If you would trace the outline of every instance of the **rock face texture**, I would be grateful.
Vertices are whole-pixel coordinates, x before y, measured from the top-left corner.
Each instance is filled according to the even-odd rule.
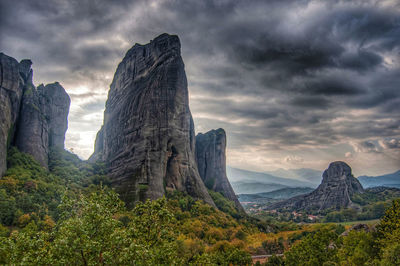
[[[180,54],[180,42],[177,36],[162,34],[146,45],[135,44],[126,54],[123,60],[118,67],[111,85],[104,115],[104,124],[97,136],[95,147],[95,151],[90,160],[102,160],[107,163],[110,177],[113,185],[127,204],[131,205],[138,200],[159,198],[165,194],[166,190],[177,190],[186,192],[194,198],[201,199],[214,206],[214,204],[199,175],[195,158],[195,136],[193,122],[188,103],[188,90],[184,64]]]
[[[49,149],[54,146],[64,148],[65,135],[68,125],[68,115],[70,103],[70,99],[68,95],[60,84],[58,82],[46,85],[39,85],[37,89],[32,83],[26,83],[24,87],[24,93],[22,99],[22,105],[19,119],[15,144],[20,151],[30,154],[45,167],[48,167],[48,159]]]
[[[67,119],[70,103],[70,98],[62,86],[58,83],[49,84],[45,86],[41,85],[36,89],[32,82],[33,71],[31,70],[32,61],[25,59],[19,63],[14,59],[1,53],[0,56],[0,75],[1,79],[0,104],[1,111],[0,122],[0,175],[3,175],[6,169],[6,158],[7,150],[9,145],[14,145],[23,152],[30,154],[46,168],[48,164],[48,156],[50,147],[55,146],[64,148],[65,133],[67,129]]]
[[[67,130],[68,126],[68,115],[71,101],[68,95],[63,87],[57,82],[49,84],[45,86],[41,85],[38,88],[39,93],[42,97],[42,103],[43,113],[48,121],[49,133],[49,147],[59,147],[64,149],[65,138],[65,134]]]
[[[294,209],[311,209],[322,210],[330,208],[339,209],[343,207],[350,207],[354,204],[351,200],[351,196],[355,193],[363,192],[364,191],[362,186],[356,178],[352,175],[350,166],[343,162],[339,161],[330,164],[327,170],[324,171],[322,183],[320,184],[318,188],[309,194],[294,197],[285,201],[270,205],[269,209],[285,208]]]
[[[225,196],[225,197],[234,202],[237,209],[244,212],[244,210],[237,198],[227,177],[226,172],[226,132],[221,128],[216,130],[212,130],[204,134],[200,133],[196,136],[196,159],[200,176],[208,189],[219,192]]]
[[[23,92],[24,81],[19,74],[20,65],[15,59],[0,52],[0,177],[5,173],[7,165],[6,166],[7,149],[13,139],[20,106],[21,99]]]
[[[24,93],[22,99],[22,104],[19,116],[17,131],[15,142],[15,146],[21,151],[32,155],[42,166],[47,167],[48,165],[48,124],[46,118],[43,113],[40,94],[32,84],[26,84],[24,87]]]

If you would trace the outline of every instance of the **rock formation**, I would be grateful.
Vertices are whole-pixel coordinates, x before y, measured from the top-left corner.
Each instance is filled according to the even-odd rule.
[[[0,52],[0,177],[5,173],[7,165],[6,163],[7,149],[14,136],[15,126],[18,116],[23,89],[24,80],[21,77],[19,73],[19,68],[20,64],[15,59]]]
[[[44,167],[48,167],[48,160],[49,148],[53,146],[64,148],[65,133],[67,129],[67,119],[70,103],[70,98],[61,85],[58,82],[44,86],[40,85],[37,90],[32,81],[33,70],[31,69],[32,61],[25,59],[19,63],[14,59],[1,53],[0,56],[1,85],[0,98],[1,117],[0,124],[0,175],[3,175],[6,169],[6,159],[7,149],[10,144],[14,145],[23,152],[30,154]]]
[[[54,146],[64,148],[65,135],[68,125],[68,115],[70,103],[70,99],[68,95],[60,84],[58,82],[46,85],[39,85],[37,89],[32,83],[26,83],[24,87],[24,93],[22,99],[22,105],[19,118],[15,144],[20,151],[30,154],[43,166],[48,167],[48,159],[49,149]]]
[[[372,232],[376,230],[375,226],[373,226],[371,227],[366,224],[356,224],[342,233],[341,236],[348,236],[351,231],[361,231],[368,232],[366,233]]]
[[[36,88],[31,84],[25,84],[24,89],[24,93],[22,99],[22,104],[19,117],[15,142],[15,146],[21,151],[32,155],[42,166],[47,167],[48,165],[48,124],[42,110],[41,98]]]
[[[200,175],[207,188],[220,193],[230,200],[234,202],[237,209],[244,212],[244,210],[237,198],[227,177],[226,172],[226,132],[221,128],[216,130],[212,130],[204,134],[200,133],[196,136],[196,159]]]
[[[353,203],[351,200],[351,196],[356,193],[362,192],[364,191],[362,186],[356,178],[352,175],[350,166],[345,163],[340,161],[337,161],[330,164],[327,170],[324,171],[322,182],[319,187],[309,194],[294,197],[285,201],[276,203],[269,206],[268,209],[275,209],[284,208],[300,210],[303,209],[307,210],[308,209],[322,210],[331,208],[338,209],[345,207],[352,207]]]
[[[49,133],[49,147],[58,147],[64,149],[65,137],[66,132],[68,127],[68,116],[70,104],[70,99],[64,88],[57,82],[49,84],[45,86],[41,85],[38,88],[39,93],[42,97],[43,100],[42,105],[43,109],[43,113],[47,119],[48,123]]]
[[[111,85],[104,115],[104,124],[97,136],[95,147],[95,151],[90,160],[102,160],[107,163],[110,178],[113,185],[128,205],[132,205],[136,201],[146,199],[155,199],[164,195],[167,190],[177,190],[186,192],[194,198],[201,199],[214,206],[213,202],[198,173],[197,165],[195,161],[195,138],[193,122],[188,103],[188,90],[184,64],[180,54],[180,42],[177,36],[162,34],[146,45],[135,44],[126,54],[123,60],[118,67]]]

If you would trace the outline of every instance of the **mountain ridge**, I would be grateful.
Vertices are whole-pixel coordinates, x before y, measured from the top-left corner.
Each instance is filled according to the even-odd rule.
[[[400,188],[400,170],[397,171],[392,173],[378,176],[369,176],[363,175],[365,176],[359,176],[358,179],[362,185],[366,188],[376,187],[380,186],[395,187]]]

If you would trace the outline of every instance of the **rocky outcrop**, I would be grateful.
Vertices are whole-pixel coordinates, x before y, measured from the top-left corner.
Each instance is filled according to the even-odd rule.
[[[314,209],[315,210],[322,210],[331,208],[338,209],[345,207],[350,207],[355,206],[351,200],[351,196],[356,193],[359,193],[364,191],[362,186],[356,178],[352,174],[350,166],[344,162],[338,161],[330,164],[327,170],[324,171],[322,183],[320,184],[318,188],[309,194],[294,197],[285,201],[270,205],[267,209],[275,209],[284,208],[300,210]]]
[[[367,232],[372,232],[376,230],[377,229],[373,226],[371,227],[366,224],[356,224],[342,233],[341,236],[348,236],[351,231],[359,231],[357,232],[363,231],[369,233]]]
[[[25,84],[24,89],[24,93],[22,99],[22,104],[19,117],[15,142],[15,146],[21,151],[32,155],[42,166],[47,167],[48,165],[48,155],[49,151],[48,140],[48,122],[43,112],[41,96],[33,84]]]
[[[236,208],[240,211],[244,212],[244,210],[237,198],[227,177],[226,172],[226,132],[221,128],[216,130],[212,130],[204,134],[200,133],[196,136],[196,159],[200,176],[208,189],[221,193],[227,198],[235,203]]]
[[[15,144],[20,151],[30,154],[44,167],[48,168],[48,154],[51,147],[57,147],[64,148],[65,135],[68,125],[68,115],[70,103],[70,98],[63,88],[58,82],[46,85],[39,85],[37,89],[32,83],[27,82],[24,87],[24,93],[22,99],[22,104],[19,117]]]
[[[15,59],[0,52],[0,177],[5,173],[7,164],[6,165],[7,149],[14,137],[15,126],[18,116],[23,89],[24,81],[20,75],[20,65]]]
[[[48,159],[49,149],[53,146],[64,148],[65,133],[67,129],[67,119],[70,103],[70,98],[62,86],[58,83],[49,84],[45,86],[41,85],[36,89],[32,82],[33,72],[31,68],[32,63],[31,60],[25,59],[18,63],[15,59],[0,53],[1,88],[0,95],[1,120],[0,121],[0,175],[4,174],[6,167],[6,159],[7,149],[10,144],[14,145],[23,152],[30,154],[44,167],[48,167]]]
[[[90,160],[102,160],[107,163],[110,178],[113,185],[128,205],[132,205],[136,201],[146,199],[155,199],[164,195],[167,190],[177,190],[186,192],[194,198],[201,199],[214,206],[213,202],[200,178],[195,160],[195,138],[193,122],[188,103],[188,90],[184,64],[180,54],[180,42],[177,36],[162,34],[146,45],[135,44],[126,54],[123,60],[119,65],[113,79],[106,104],[103,127],[96,137],[95,151]]]
[[[64,88],[57,82],[49,84],[45,86],[41,85],[38,87],[38,91],[42,98],[42,105],[43,113],[48,122],[49,134],[49,147],[58,147],[64,149],[65,137],[66,132],[68,127],[68,116],[70,105],[70,99]]]

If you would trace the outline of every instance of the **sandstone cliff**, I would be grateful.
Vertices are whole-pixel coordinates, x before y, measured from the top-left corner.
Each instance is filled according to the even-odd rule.
[[[32,62],[26,59],[19,63],[14,59],[1,53],[0,56],[1,85],[0,98],[1,117],[0,122],[0,175],[3,175],[6,169],[6,159],[7,149],[9,145],[15,145],[23,152],[30,154],[46,168],[48,165],[48,159],[49,149],[53,146],[64,148],[65,133],[67,129],[67,119],[70,103],[70,98],[62,86],[58,82],[44,86],[40,85],[37,90],[32,81],[33,72],[31,68]]]
[[[196,159],[200,175],[207,188],[220,193],[230,200],[234,202],[237,209],[244,212],[244,210],[237,198],[227,177],[226,172],[226,132],[221,128],[216,130],[212,130],[204,134],[200,133],[196,136]]]
[[[300,210],[303,209],[309,209],[322,210],[330,208],[339,209],[345,207],[352,207],[353,203],[351,200],[351,196],[355,193],[363,192],[362,186],[356,178],[352,174],[350,166],[343,162],[339,161],[330,164],[327,170],[324,171],[322,182],[319,187],[309,194],[294,197],[285,201],[276,203],[268,207],[270,209],[284,208]]]
[[[104,124],[97,136],[95,147],[95,151],[90,160],[102,160],[107,163],[110,177],[113,185],[127,203],[131,205],[136,201],[146,199],[155,199],[164,195],[167,190],[177,190],[186,192],[194,198],[201,199],[214,206],[213,202],[200,178],[195,160],[195,136],[193,122],[189,107],[187,81],[182,58],[180,52],[180,42],[177,36],[162,34],[146,45],[135,44],[126,54],[123,60],[118,67],[111,85],[104,115]]]

